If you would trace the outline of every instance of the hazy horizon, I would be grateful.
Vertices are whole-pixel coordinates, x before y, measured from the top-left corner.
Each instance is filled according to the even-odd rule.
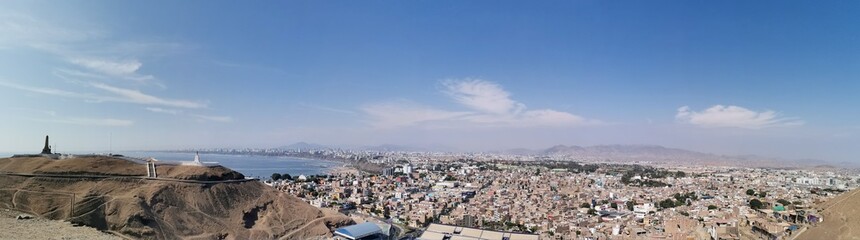
[[[860,114],[856,106],[860,99],[860,48],[855,47],[860,33],[858,2],[610,2],[600,1],[546,2],[485,1],[465,2],[285,2],[246,4],[237,2],[7,1],[0,4],[0,132],[0,152],[36,152],[48,134],[61,152],[160,150],[195,148],[270,148],[302,142],[341,146],[402,145],[420,147],[447,147],[462,151],[488,151],[518,148],[543,149],[556,145],[656,145],[714,154],[767,156],[788,159],[818,159],[834,162],[860,162]]]

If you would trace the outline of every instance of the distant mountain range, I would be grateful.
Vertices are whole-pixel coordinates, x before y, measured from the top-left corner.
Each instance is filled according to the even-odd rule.
[[[290,150],[312,150],[325,149],[330,148],[324,145],[316,144],[304,142],[298,142],[292,144],[279,147],[278,146],[279,149]]]
[[[803,167],[809,167],[830,164],[823,161],[814,159],[799,159],[795,160],[774,158],[754,155],[721,155],[691,151],[682,149],[671,148],[655,145],[601,145],[584,147],[580,146],[573,146],[557,145],[544,150],[533,151],[530,155],[561,156],[576,160],[616,162],[647,162],[704,165],[735,166],[784,168]],[[510,153],[522,153],[523,149],[514,149]]]
[[[403,145],[387,144],[381,144],[383,145],[369,146],[359,147],[360,150],[373,151],[387,152],[388,151],[399,152],[397,151],[404,152],[419,152],[432,151],[431,149],[419,147],[407,146]]]
[[[387,144],[368,146],[348,147],[330,146],[312,143],[302,142],[298,142],[292,144],[279,147],[279,149],[290,150],[311,150],[334,149],[347,149],[369,151],[392,152],[411,152],[434,151],[435,149],[401,145]]]
[[[557,145],[542,151],[542,154],[549,155],[571,155],[594,156],[617,157],[642,158],[647,158],[651,159],[684,157],[695,158],[708,158],[717,157],[716,155],[697,152],[654,145],[601,145],[585,147],[577,146]]]
[[[572,160],[607,162],[621,162],[625,163],[636,162],[669,163],[693,165],[737,166],[787,168],[823,166],[829,164],[841,167],[858,167],[854,164],[846,163],[832,163],[814,159],[783,159],[753,155],[720,155],[654,145],[601,145],[591,146],[558,145],[545,149],[534,149],[518,148],[492,152],[503,154],[560,157]],[[293,144],[281,147],[281,149],[331,149],[335,148],[346,149],[374,151],[438,151],[438,148],[427,148],[399,145],[388,144],[372,146],[350,147],[331,147],[323,145],[303,142]]]

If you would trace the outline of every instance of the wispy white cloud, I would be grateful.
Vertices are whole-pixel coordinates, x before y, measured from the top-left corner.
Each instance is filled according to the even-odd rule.
[[[107,55],[118,55],[115,53],[121,53],[121,55],[130,56],[137,56],[160,57],[173,55],[183,53],[197,48],[191,44],[185,43],[154,41],[143,42],[139,41],[121,41],[107,46],[104,50],[98,52]]]
[[[443,85],[447,88],[444,92],[459,103],[465,106],[481,112],[496,114],[508,114],[518,112],[525,108],[525,105],[510,99],[510,94],[495,83],[478,79],[467,79],[463,80],[449,80],[443,81]]]
[[[419,105],[406,101],[401,101],[372,104],[366,105],[361,107],[361,111],[368,115],[371,119],[371,123],[374,127],[381,128],[393,128],[410,126],[422,123],[437,121],[445,121],[459,118],[471,114],[468,112],[458,112],[441,110]]]
[[[57,112],[52,110],[39,109],[35,108],[17,107],[14,107],[9,109],[20,111],[31,113],[37,113],[40,115],[44,115],[53,117],[57,116]]]
[[[125,41],[112,39],[108,32],[89,27],[71,26],[65,23],[52,23],[26,14],[0,12],[0,45],[9,48],[28,48],[51,54],[73,65],[75,69],[65,69],[61,71],[55,71],[55,75],[64,78],[71,76],[102,80],[115,79],[130,80],[137,84],[150,84],[163,88],[167,86],[151,74],[143,74],[139,71],[144,64],[138,58],[142,56],[160,56],[167,52],[176,52],[183,48],[182,44],[172,43]]]
[[[91,83],[91,86],[103,90],[107,91],[122,97],[118,99],[123,102],[127,102],[150,105],[158,105],[171,107],[190,108],[205,108],[208,104],[193,101],[161,98],[143,93],[138,90],[128,89],[110,86],[102,83]]]
[[[526,111],[519,116],[519,122],[513,122],[526,126],[557,126],[580,125],[596,125],[601,123],[600,121],[587,119],[570,113],[547,109],[542,109],[538,110],[532,110]]]
[[[72,117],[70,118],[64,118],[42,119],[37,119],[37,121],[68,124],[78,125],[95,126],[122,127],[132,126],[135,121],[121,119],[105,118],[82,118]]]
[[[297,76],[300,74],[296,74],[285,71],[283,69],[274,67],[257,64],[249,63],[239,63],[223,61],[213,60],[215,61],[211,61],[212,64],[221,67],[233,68],[242,69],[244,72],[249,70],[254,71],[265,72],[283,75]]]
[[[298,102],[298,106],[313,109],[319,110],[336,113],[349,114],[355,114],[356,112],[354,111],[343,109],[324,106],[315,104],[299,103]]]
[[[782,117],[777,112],[769,110],[758,112],[743,107],[735,106],[731,106],[716,105],[699,112],[692,111],[687,105],[679,108],[675,117],[678,121],[702,127],[712,128],[721,127],[729,127],[751,129],[760,129],[774,127],[782,127],[803,125],[805,123],[795,118],[788,118]]]
[[[195,114],[193,109],[208,109],[208,102],[170,98],[151,94],[140,88],[154,85],[163,89],[167,86],[159,79],[145,71],[143,60],[166,56],[191,49],[186,44],[158,41],[140,41],[119,39],[93,25],[83,25],[79,22],[75,23],[43,21],[47,19],[0,9],[0,48],[17,48],[34,50],[56,58],[64,63],[49,68],[53,75],[76,88],[62,87],[39,87],[28,81],[24,84],[0,80],[0,87],[7,87],[27,92],[81,100],[92,103],[108,102],[144,105],[147,111],[164,114],[179,115],[199,121],[218,122],[233,122],[232,117]],[[107,118],[84,118],[62,117],[52,114],[48,119],[33,119],[39,121],[82,125],[105,126],[131,126],[134,122],[130,120]]]
[[[517,126],[521,127],[544,126],[567,126],[600,124],[600,121],[587,119],[570,113],[549,109],[528,110],[526,105],[512,99],[510,94],[499,85],[495,83],[479,79],[472,79],[468,78],[463,80],[447,80],[442,83],[447,88],[443,91],[454,100],[466,107],[478,111],[463,119],[476,123],[494,126]]]
[[[226,116],[218,116],[204,115],[192,113],[187,113],[184,111],[177,109],[169,109],[154,107],[147,107],[145,109],[151,112],[157,113],[174,115],[181,116],[189,116],[194,119],[201,122],[215,122],[228,123],[233,121],[232,117]]]
[[[142,65],[139,61],[135,60],[115,61],[110,61],[99,59],[76,58],[78,59],[71,59],[70,62],[96,71],[111,75],[123,75],[132,74],[136,72]]]
[[[225,123],[232,122],[233,120],[231,117],[227,116],[213,116],[205,115],[193,114],[189,114],[192,116],[199,119],[200,120],[216,122],[220,122]]]
[[[181,110],[173,109],[167,109],[155,107],[147,107],[146,110],[153,112],[159,113],[163,113],[175,115],[182,113],[182,111]]]
[[[454,127],[458,126],[479,127],[555,127],[593,125],[601,124],[600,121],[589,119],[566,112],[549,109],[528,110],[525,105],[510,98],[510,94],[499,85],[495,83],[478,79],[466,79],[464,80],[446,80],[442,83],[445,88],[443,92],[453,100],[471,111],[457,111],[437,109],[401,101],[368,105],[362,107],[361,111],[369,116],[374,126],[391,128],[435,123],[437,126]]]
[[[25,14],[11,13],[7,10],[0,9],[0,48],[21,48],[35,50],[56,58],[64,63],[51,67],[52,74],[70,85],[74,85],[78,88],[58,87],[48,88],[10,82],[0,81],[0,87],[8,87],[28,92],[81,100],[91,103],[112,102],[144,105],[147,111],[164,114],[179,115],[199,121],[220,122],[233,122],[232,117],[195,114],[192,110],[208,108],[208,101],[177,99],[154,95],[142,88],[151,86],[166,87],[162,80],[146,72],[144,60],[171,55],[191,49],[189,45],[162,41],[143,41],[118,39],[95,25],[74,25],[64,22],[51,22]],[[86,125],[105,125],[110,126],[131,125],[131,121],[116,119],[69,118],[55,118],[50,121]],[[90,89],[80,89],[81,85]]]
[[[206,108],[208,104],[204,103],[186,100],[182,100],[162,98],[140,92],[139,90],[128,89],[111,86],[100,83],[89,83],[90,86],[112,93],[115,96],[109,96],[74,92],[50,88],[35,87],[0,81],[0,86],[3,86],[16,89],[37,93],[55,96],[83,99],[89,102],[117,102],[132,103],[146,105],[156,105],[169,107],[190,108]]]
[[[19,113],[15,113],[14,115],[23,117],[25,119],[33,121],[52,123],[70,124],[77,125],[98,126],[121,127],[130,126],[134,125],[134,121],[125,119],[107,118],[77,117],[67,116],[56,111],[36,108],[18,107],[14,107],[9,110],[21,111]],[[25,117],[29,115],[33,117]]]
[[[82,30],[63,27],[38,19],[28,15],[18,13],[0,12],[0,45],[22,45],[39,44],[47,42],[72,42],[85,41],[100,38],[104,36],[104,32],[96,30]]]
[[[68,61],[72,63],[98,73],[105,74],[109,76],[130,80],[141,82],[149,81],[156,79],[151,75],[142,75],[137,73],[138,70],[143,64],[139,61],[135,59],[125,60],[112,60],[92,58],[75,58]]]
[[[43,94],[64,97],[75,98],[79,98],[87,100],[96,101],[103,101],[107,99],[105,98],[93,95],[87,94],[78,93],[69,91],[50,88],[46,88],[29,86],[8,82],[0,81],[0,86],[22,90],[30,92]]]
[[[74,82],[78,82],[80,81],[74,78],[78,78],[76,77],[95,79],[106,79],[107,77],[103,75],[76,70],[63,68],[57,68],[52,71],[53,75],[58,77],[62,79]]]

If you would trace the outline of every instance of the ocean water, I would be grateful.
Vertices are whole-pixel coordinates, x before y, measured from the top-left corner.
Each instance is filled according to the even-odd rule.
[[[223,166],[227,167],[241,173],[246,176],[256,177],[264,179],[270,178],[273,173],[286,173],[292,175],[309,175],[326,174],[330,169],[344,165],[341,163],[332,161],[309,159],[285,157],[243,155],[205,154],[200,154],[201,161],[206,162],[217,162]],[[116,154],[121,154],[126,156],[143,158],[148,157],[153,157],[159,160],[168,161],[193,161],[195,153],[155,152],[120,152]],[[0,153],[0,158],[13,156],[13,153]]]
[[[243,155],[205,154],[200,154],[200,161],[205,162],[217,162],[221,165],[229,168],[241,173],[246,176],[256,177],[265,179],[270,177],[273,173],[286,173],[292,175],[307,175],[326,174],[330,169],[344,165],[341,163],[332,161],[286,157]],[[126,156],[143,158],[148,157],[153,157],[159,160],[168,161],[193,161],[195,153],[155,152],[122,152],[121,154]]]

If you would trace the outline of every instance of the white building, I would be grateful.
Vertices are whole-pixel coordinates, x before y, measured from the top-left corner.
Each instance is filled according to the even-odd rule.
[[[453,188],[458,186],[459,185],[458,182],[452,181],[441,181],[443,182],[438,182],[434,185],[448,188]]]
[[[645,203],[643,204],[634,206],[634,213],[636,218],[641,219],[645,217],[650,211],[654,211],[654,205],[651,203]]]
[[[183,161],[179,162],[180,165],[185,166],[217,166],[220,164],[217,162],[201,162],[200,159],[199,153],[196,153],[193,161]]]

